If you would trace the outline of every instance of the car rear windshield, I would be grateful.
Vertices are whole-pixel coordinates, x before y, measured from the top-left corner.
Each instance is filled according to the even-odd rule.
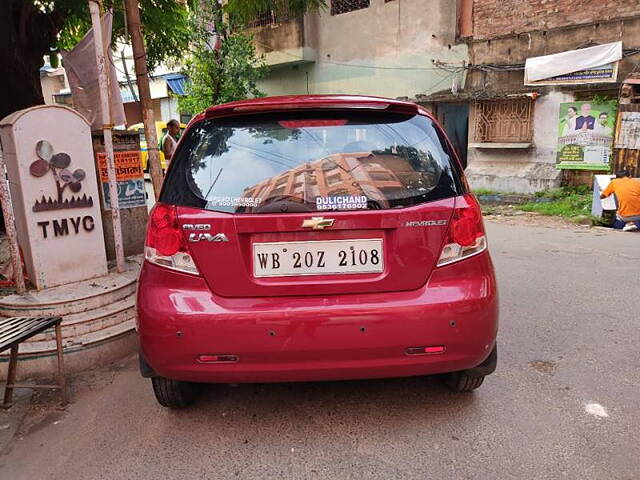
[[[293,112],[286,113],[203,120],[189,129],[174,156],[161,197],[162,202],[216,211],[234,213],[277,213],[340,210],[356,210],[401,208],[459,195],[463,189],[456,167],[440,130],[425,116],[374,112]]]

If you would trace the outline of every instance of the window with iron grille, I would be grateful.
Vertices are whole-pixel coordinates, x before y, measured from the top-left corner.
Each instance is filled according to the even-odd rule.
[[[331,15],[336,15],[353,11],[370,7],[370,0],[331,0]]]
[[[522,143],[531,142],[533,137],[533,99],[526,97],[521,98],[496,100],[488,101],[479,101],[475,102],[476,117],[474,138],[477,143]]]

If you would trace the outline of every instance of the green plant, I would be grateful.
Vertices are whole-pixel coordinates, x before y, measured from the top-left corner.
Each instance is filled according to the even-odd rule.
[[[187,59],[183,72],[189,79],[185,96],[179,98],[179,109],[184,112],[197,113],[212,105],[263,95],[256,83],[265,75],[266,69],[263,57],[257,55],[252,37],[241,30],[234,30],[227,16],[217,0],[202,0],[190,16],[190,20],[192,35],[191,40],[191,56]]]
[[[591,101],[594,104],[607,104],[611,107],[611,111],[617,110],[618,104],[618,99],[614,97],[607,95],[595,94]]]
[[[477,196],[486,195],[499,195],[504,193],[488,189],[474,189],[472,193]]]
[[[542,215],[557,216],[568,218],[590,215],[591,210],[592,194],[588,187],[584,186],[578,187],[567,187],[540,193],[537,197],[547,198],[551,201],[543,202],[534,202],[521,205],[519,208],[524,211],[541,213]]]
[[[190,79],[187,89],[186,96],[179,98],[179,107],[182,112],[197,113],[212,105],[264,95],[257,86],[258,81],[265,76],[267,70],[263,56],[258,55],[251,35],[247,33],[245,27],[247,23],[258,15],[265,12],[283,10],[295,15],[324,8],[327,3],[323,0],[229,0],[225,3],[218,0],[199,0],[191,12],[189,20],[191,35],[191,55],[187,59],[183,72]]]
[[[556,189],[553,189],[534,193],[536,197],[540,198],[561,199],[574,194],[579,195],[591,195],[591,187],[586,185],[581,185],[577,186],[567,186]]]

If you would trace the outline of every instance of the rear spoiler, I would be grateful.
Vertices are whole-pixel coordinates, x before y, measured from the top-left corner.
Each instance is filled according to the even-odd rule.
[[[240,102],[211,107],[205,111],[204,118],[215,118],[266,112],[289,111],[340,110],[371,110],[397,113],[414,114],[419,114],[419,107],[413,103],[379,99],[366,99],[355,97],[342,97],[328,96],[324,97],[307,98],[303,101],[296,99],[284,97],[280,99],[265,99],[265,102],[256,101],[251,103]]]

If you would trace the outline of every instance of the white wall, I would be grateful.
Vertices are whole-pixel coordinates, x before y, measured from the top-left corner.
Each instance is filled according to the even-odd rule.
[[[308,92],[313,94],[336,93],[365,94],[392,97],[414,97],[418,94],[426,94],[451,87],[454,76],[462,82],[463,73],[457,74],[437,69],[431,60],[461,63],[467,59],[467,45],[455,45],[456,19],[456,2],[451,0],[397,0],[386,3],[382,0],[372,0],[369,8],[333,16],[327,11],[305,17],[304,34],[305,45],[315,51],[315,62],[272,69],[267,79],[260,83],[266,94],[306,94],[308,84]]]

